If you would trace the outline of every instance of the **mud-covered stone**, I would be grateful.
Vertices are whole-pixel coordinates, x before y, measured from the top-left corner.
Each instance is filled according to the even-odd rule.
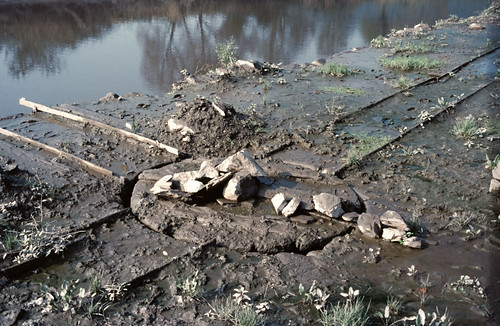
[[[363,234],[372,238],[379,238],[381,234],[382,229],[380,219],[378,215],[367,213],[363,213],[358,217],[357,224],[358,228]]]
[[[253,197],[258,191],[258,184],[255,178],[249,172],[245,171],[240,171],[235,174],[227,183],[223,190],[223,195],[225,199],[236,201],[241,201]]]
[[[500,181],[496,179],[491,179],[489,189],[489,193],[496,194],[500,193]]]
[[[192,128],[187,125],[184,121],[178,119],[172,118],[170,118],[167,123],[168,125],[169,131],[174,132],[179,132],[183,134],[194,134],[195,132]]]
[[[322,193],[318,195],[312,197],[315,205],[315,209],[319,212],[330,217],[335,218],[339,218],[344,212],[342,205],[341,199],[337,196],[329,193]]]
[[[414,236],[412,237],[411,237],[403,239],[403,245],[410,248],[417,249],[422,249],[423,247],[423,241],[419,238],[415,236]]]
[[[493,169],[492,173],[492,177],[495,179],[500,180],[500,164],[497,164],[495,168]]]
[[[380,216],[380,222],[385,226],[394,228],[405,231],[409,231],[409,227],[405,221],[398,212],[392,211],[393,210],[389,210]]]

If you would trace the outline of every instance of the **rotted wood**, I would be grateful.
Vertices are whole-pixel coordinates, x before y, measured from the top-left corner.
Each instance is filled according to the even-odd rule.
[[[104,129],[110,130],[125,137],[137,140],[137,141],[151,145],[167,151],[177,156],[181,155],[180,154],[179,150],[175,148],[143,136],[121,129],[93,120],[66,112],[48,107],[34,102],[29,101],[24,98],[19,99],[19,104],[30,108],[35,111],[39,111],[66,118],[75,121],[88,124]]]

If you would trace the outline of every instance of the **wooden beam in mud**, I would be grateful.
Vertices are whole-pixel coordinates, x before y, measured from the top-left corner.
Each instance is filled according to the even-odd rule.
[[[131,132],[114,127],[108,125],[97,121],[86,118],[66,112],[48,107],[34,102],[28,101],[24,98],[19,99],[19,104],[33,109],[35,112],[40,111],[54,115],[60,116],[71,120],[83,123],[87,123],[94,126],[104,129],[110,130],[121,135],[125,137],[134,139],[141,142],[163,149],[175,155],[179,156],[180,154],[179,150],[173,147],[163,144],[159,142],[136,134]]]
[[[19,141],[24,142],[52,153],[62,157],[69,160],[73,161],[87,169],[93,172],[109,177],[119,177],[111,171],[80,158],[68,153],[26,137],[2,128],[0,128],[0,135],[2,135],[19,140]]]

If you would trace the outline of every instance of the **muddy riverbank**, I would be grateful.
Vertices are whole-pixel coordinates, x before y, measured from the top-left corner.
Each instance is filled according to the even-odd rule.
[[[204,325],[254,324],[275,325],[327,325],[335,307],[351,307],[357,302],[371,325],[417,323],[413,317],[426,312],[428,324],[435,312],[443,323],[452,319],[454,325],[494,325],[498,323],[500,236],[498,194],[489,188],[496,156],[500,155],[499,76],[500,31],[498,3],[479,16],[463,20],[450,19],[430,27],[422,25],[373,40],[371,46],[337,54],[316,65],[278,65],[240,61],[239,67],[220,68],[200,77],[187,74],[168,95],[110,94],[94,102],[62,105],[55,108],[154,140],[151,144],[95,125],[40,112],[1,119],[0,127],[7,132],[0,136],[0,230],[2,237],[0,320],[5,325],[119,324]],[[212,188],[208,186],[246,171],[257,189],[240,201],[226,199],[226,181]],[[392,228],[384,218],[389,210],[401,215],[405,223],[399,238],[383,240],[381,232]],[[272,204],[281,192],[289,205],[293,197],[300,203],[288,218]],[[224,164],[225,159],[245,148],[254,160],[242,164]],[[330,209],[318,208],[319,194],[331,195]],[[27,138],[61,151],[56,155],[27,142]],[[391,63],[409,64],[409,59],[427,66],[390,68]],[[151,191],[159,179],[169,175],[160,192]],[[166,144],[178,151],[163,150],[159,144]],[[411,238],[419,245],[408,245]]]

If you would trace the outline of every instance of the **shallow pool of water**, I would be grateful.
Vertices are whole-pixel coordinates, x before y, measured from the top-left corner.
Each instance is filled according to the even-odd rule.
[[[436,20],[455,15],[466,18],[489,6],[489,0],[333,0],[313,1],[255,0],[242,2],[233,0],[213,1],[146,0],[136,1],[24,1],[15,3],[0,0],[0,116],[29,111],[17,104],[20,96],[48,105],[95,100],[110,92],[122,94],[134,91],[154,95],[171,91],[172,82],[181,78],[180,70],[185,69],[192,73],[217,64],[216,45],[234,36],[241,58],[272,62],[295,63],[307,62],[355,47],[368,45],[371,39],[396,29],[422,22],[434,24]]]

